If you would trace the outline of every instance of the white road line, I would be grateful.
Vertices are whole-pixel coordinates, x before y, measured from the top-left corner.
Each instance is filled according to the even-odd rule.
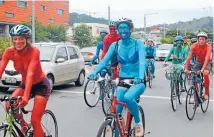
[[[141,98],[146,98],[155,99],[159,99],[170,100],[170,97],[158,96],[153,96],[145,95],[141,95]],[[63,93],[76,94],[83,94],[84,92],[73,91],[63,90],[55,90],[53,91]],[[186,100],[186,98],[182,98],[182,100]],[[213,102],[213,100],[209,100],[212,102]]]

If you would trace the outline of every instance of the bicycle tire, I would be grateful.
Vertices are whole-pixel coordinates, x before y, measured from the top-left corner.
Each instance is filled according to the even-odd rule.
[[[183,104],[181,102],[181,92],[179,88],[180,84],[181,83],[177,80],[176,82],[178,86],[177,85],[176,91],[178,99],[179,104]]]
[[[112,137],[114,137],[114,131],[115,129],[111,126],[112,120],[108,119],[109,120],[105,120],[100,127],[97,134],[97,137],[105,137],[105,132],[103,136],[102,135],[103,131],[105,131],[107,126],[110,126],[112,131]]]
[[[109,91],[106,91],[106,88],[108,86],[108,84],[110,84],[109,82],[105,87],[105,91],[103,92],[103,96],[102,96],[102,110],[103,110],[104,115],[106,115],[109,109],[110,110],[111,109],[112,100],[111,100],[112,98],[110,98],[110,106],[109,106],[108,110],[106,109],[106,107],[105,107],[105,102],[107,101],[105,99],[106,99],[106,95],[110,95],[108,94],[109,93],[109,91],[111,92],[110,90],[116,90],[116,89],[113,89],[111,88],[111,89],[109,89]],[[113,93],[111,97],[113,97]],[[110,87],[112,87],[111,85]],[[108,93],[107,93],[108,92]]]
[[[186,75],[185,74],[184,81],[184,87],[187,94],[187,89],[188,91],[187,87],[188,83],[187,84],[188,80],[188,76]]]
[[[1,125],[0,128],[0,134],[2,130],[3,132],[4,130],[4,134],[6,130],[6,134],[5,134],[6,136],[8,131],[7,130],[8,126],[6,125]],[[13,135],[9,137],[19,137],[15,134],[17,133],[13,130],[15,129],[12,129],[12,134],[10,135]]]
[[[44,115],[43,113],[43,117],[45,114],[49,114],[52,118],[54,122],[55,128],[55,136],[51,135],[45,135],[45,137],[58,137],[58,126],[56,118],[54,114],[51,110],[45,110]],[[45,130],[44,133],[46,133]]]
[[[145,121],[145,114],[143,108],[139,105],[138,104],[140,115],[141,113],[142,122],[144,130],[144,135],[145,133],[145,128],[146,130],[145,126],[146,128]],[[128,133],[129,137],[133,137],[131,136],[132,134],[130,133],[132,129],[131,124],[133,119],[134,121],[134,117],[132,115],[131,118],[129,125]],[[144,136],[145,135],[141,136],[144,137]]]
[[[207,102],[208,100],[206,107],[205,105],[205,109],[203,106],[204,102],[201,103],[201,109],[203,113],[206,113],[208,109],[209,105],[209,102],[210,98],[208,93],[208,98]],[[204,86],[201,82],[200,87],[200,93],[204,92],[203,91],[204,89],[205,91]]]
[[[176,111],[177,107],[177,99],[175,98],[178,98],[173,96],[176,96],[175,89],[176,91],[175,86],[175,85],[174,81],[172,81],[171,88],[171,99],[170,97],[171,104],[173,111]],[[176,100],[175,104],[174,101],[173,103],[174,99],[176,99]]]
[[[192,94],[194,97],[195,92],[197,92],[194,86],[191,86],[188,91],[187,93],[186,100],[185,108],[186,110],[186,115],[189,120],[193,120],[193,118],[194,118],[197,107],[196,108],[196,103],[193,104],[195,104],[193,110],[194,108],[193,115],[191,116],[189,115],[188,108],[187,104],[189,104],[188,101],[189,101],[188,97],[192,98],[191,97]],[[194,103],[195,101],[195,96],[194,98]]]
[[[152,78],[150,69],[149,67],[148,72],[149,83],[149,87],[152,88]]]
[[[98,104],[99,100],[99,97],[98,97],[96,102],[93,104],[92,105],[88,102],[87,97],[87,87],[90,81],[91,81],[89,78],[85,85],[84,90],[84,100],[87,106],[91,107],[90,108],[94,107]],[[100,91],[98,91],[100,95],[99,96],[101,95],[101,88],[99,87]],[[100,84],[98,84],[99,85],[100,87]]]

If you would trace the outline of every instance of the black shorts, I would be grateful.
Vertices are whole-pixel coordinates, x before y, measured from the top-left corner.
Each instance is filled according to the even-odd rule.
[[[31,98],[32,98],[38,95],[39,96],[46,97],[44,98],[49,98],[51,92],[50,87],[50,83],[48,79],[46,77],[44,80],[38,83],[33,85],[31,89],[31,94],[30,92]],[[19,86],[20,89],[21,87],[24,91],[25,87],[24,82],[23,84],[22,82]]]
[[[192,71],[198,71],[202,69],[204,62],[200,62],[196,61],[194,64],[192,69],[194,70]],[[211,67],[212,69],[211,64],[209,61],[209,63],[206,67],[205,69],[209,71],[211,71]]]

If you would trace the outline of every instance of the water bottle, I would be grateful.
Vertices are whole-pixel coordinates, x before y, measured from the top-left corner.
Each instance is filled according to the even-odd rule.
[[[119,122],[120,126],[122,129],[122,134],[124,134],[126,130],[125,126],[125,122],[121,114],[119,114]]]
[[[201,78],[197,76],[196,78],[196,82],[199,83],[201,82]]]

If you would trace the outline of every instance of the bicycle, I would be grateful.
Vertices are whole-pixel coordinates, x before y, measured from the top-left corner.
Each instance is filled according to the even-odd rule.
[[[186,100],[186,106],[185,104],[187,118],[190,120],[194,120],[193,119],[195,115],[196,110],[199,105],[201,105],[201,109],[204,114],[207,110],[209,105],[209,93],[208,96],[208,100],[205,100],[204,97],[204,84],[203,73],[201,73],[198,75],[196,71],[190,71],[190,75],[189,75],[191,79],[191,83],[190,83],[191,85],[187,93]],[[193,113],[191,117],[190,110],[189,108],[188,110],[188,105],[190,105],[193,104]],[[205,102],[208,102],[204,105],[206,106],[203,106]],[[193,96],[193,99],[190,98]],[[194,102],[191,102],[192,101]]]
[[[96,106],[97,105],[99,101],[103,99],[103,97],[107,91],[105,87],[111,87],[111,77],[112,75],[110,70],[110,66],[106,67],[101,73],[107,73],[106,77],[104,78],[99,75],[97,76],[95,80],[88,79],[84,88],[84,100],[87,106],[91,107],[91,108]],[[97,96],[95,101],[91,103],[89,98],[89,95],[95,96],[93,95],[99,95]],[[88,88],[91,83],[92,83],[92,91],[91,89],[88,93]],[[98,92],[97,90],[98,88]],[[105,115],[105,112],[104,113]]]
[[[28,110],[26,110],[23,108],[15,107],[15,104],[21,100],[21,97],[16,97],[18,98],[5,96],[3,97],[1,97],[0,100],[2,102],[9,102],[10,106],[7,112],[5,109],[6,113],[6,122],[1,125],[0,126],[0,135],[2,135],[1,132],[3,132],[3,136],[0,137],[4,137],[23,137],[33,137],[33,130],[31,125],[29,124],[28,130],[26,131],[26,135],[24,135],[21,131],[21,129],[16,125],[21,123],[19,118],[15,118],[13,115],[19,114],[22,112],[23,114],[27,114],[33,111]],[[48,128],[43,125],[45,124],[42,124],[44,132],[44,137],[58,137],[58,127],[57,122],[55,116],[53,112],[49,110],[45,110],[43,116],[46,114],[50,115],[53,120],[54,124],[55,132],[54,131],[55,136],[54,136],[48,132],[51,132],[46,129]],[[18,136],[17,135],[18,133]]]
[[[111,111],[112,112],[107,114],[104,121],[100,127],[97,134],[97,137],[102,137],[107,135],[105,134],[111,130],[112,132],[111,136],[113,137],[115,133],[116,128],[116,126],[119,131],[119,133],[120,137],[130,137],[134,135],[135,133],[135,129],[131,127],[133,126],[131,124],[133,120],[134,119],[132,115],[129,111],[127,112],[126,123],[120,124],[119,120],[124,120],[122,115],[118,113],[116,109],[116,105],[120,105],[124,107],[122,108],[127,108],[127,106],[126,104],[119,101],[117,99],[115,90],[114,89],[112,101]],[[126,86],[127,87],[131,87],[132,84],[133,86],[133,80],[128,79],[120,80],[117,79],[113,81],[115,89],[119,85],[117,84],[122,84]],[[140,116],[141,117],[144,130],[144,134],[142,137],[145,135],[151,133],[149,132],[145,134],[145,117],[143,109],[139,104],[139,108]],[[136,99],[137,103],[139,103],[140,99],[140,97]],[[106,127],[110,126],[110,128],[109,129]],[[104,133],[103,136],[102,135],[102,133]]]
[[[179,66],[173,66],[169,67],[169,69],[166,69],[165,72],[165,76],[169,81],[170,79],[171,94],[170,99],[173,111],[176,111],[177,107],[177,102],[179,102],[179,104],[183,104],[181,102],[181,93],[180,86],[181,88],[180,82],[181,74],[177,74],[176,71]]]
[[[147,75],[147,79],[149,83],[149,86],[151,89],[152,85],[153,76],[152,71],[152,60],[155,58],[153,57],[146,57],[147,60],[148,58],[148,64]]]

